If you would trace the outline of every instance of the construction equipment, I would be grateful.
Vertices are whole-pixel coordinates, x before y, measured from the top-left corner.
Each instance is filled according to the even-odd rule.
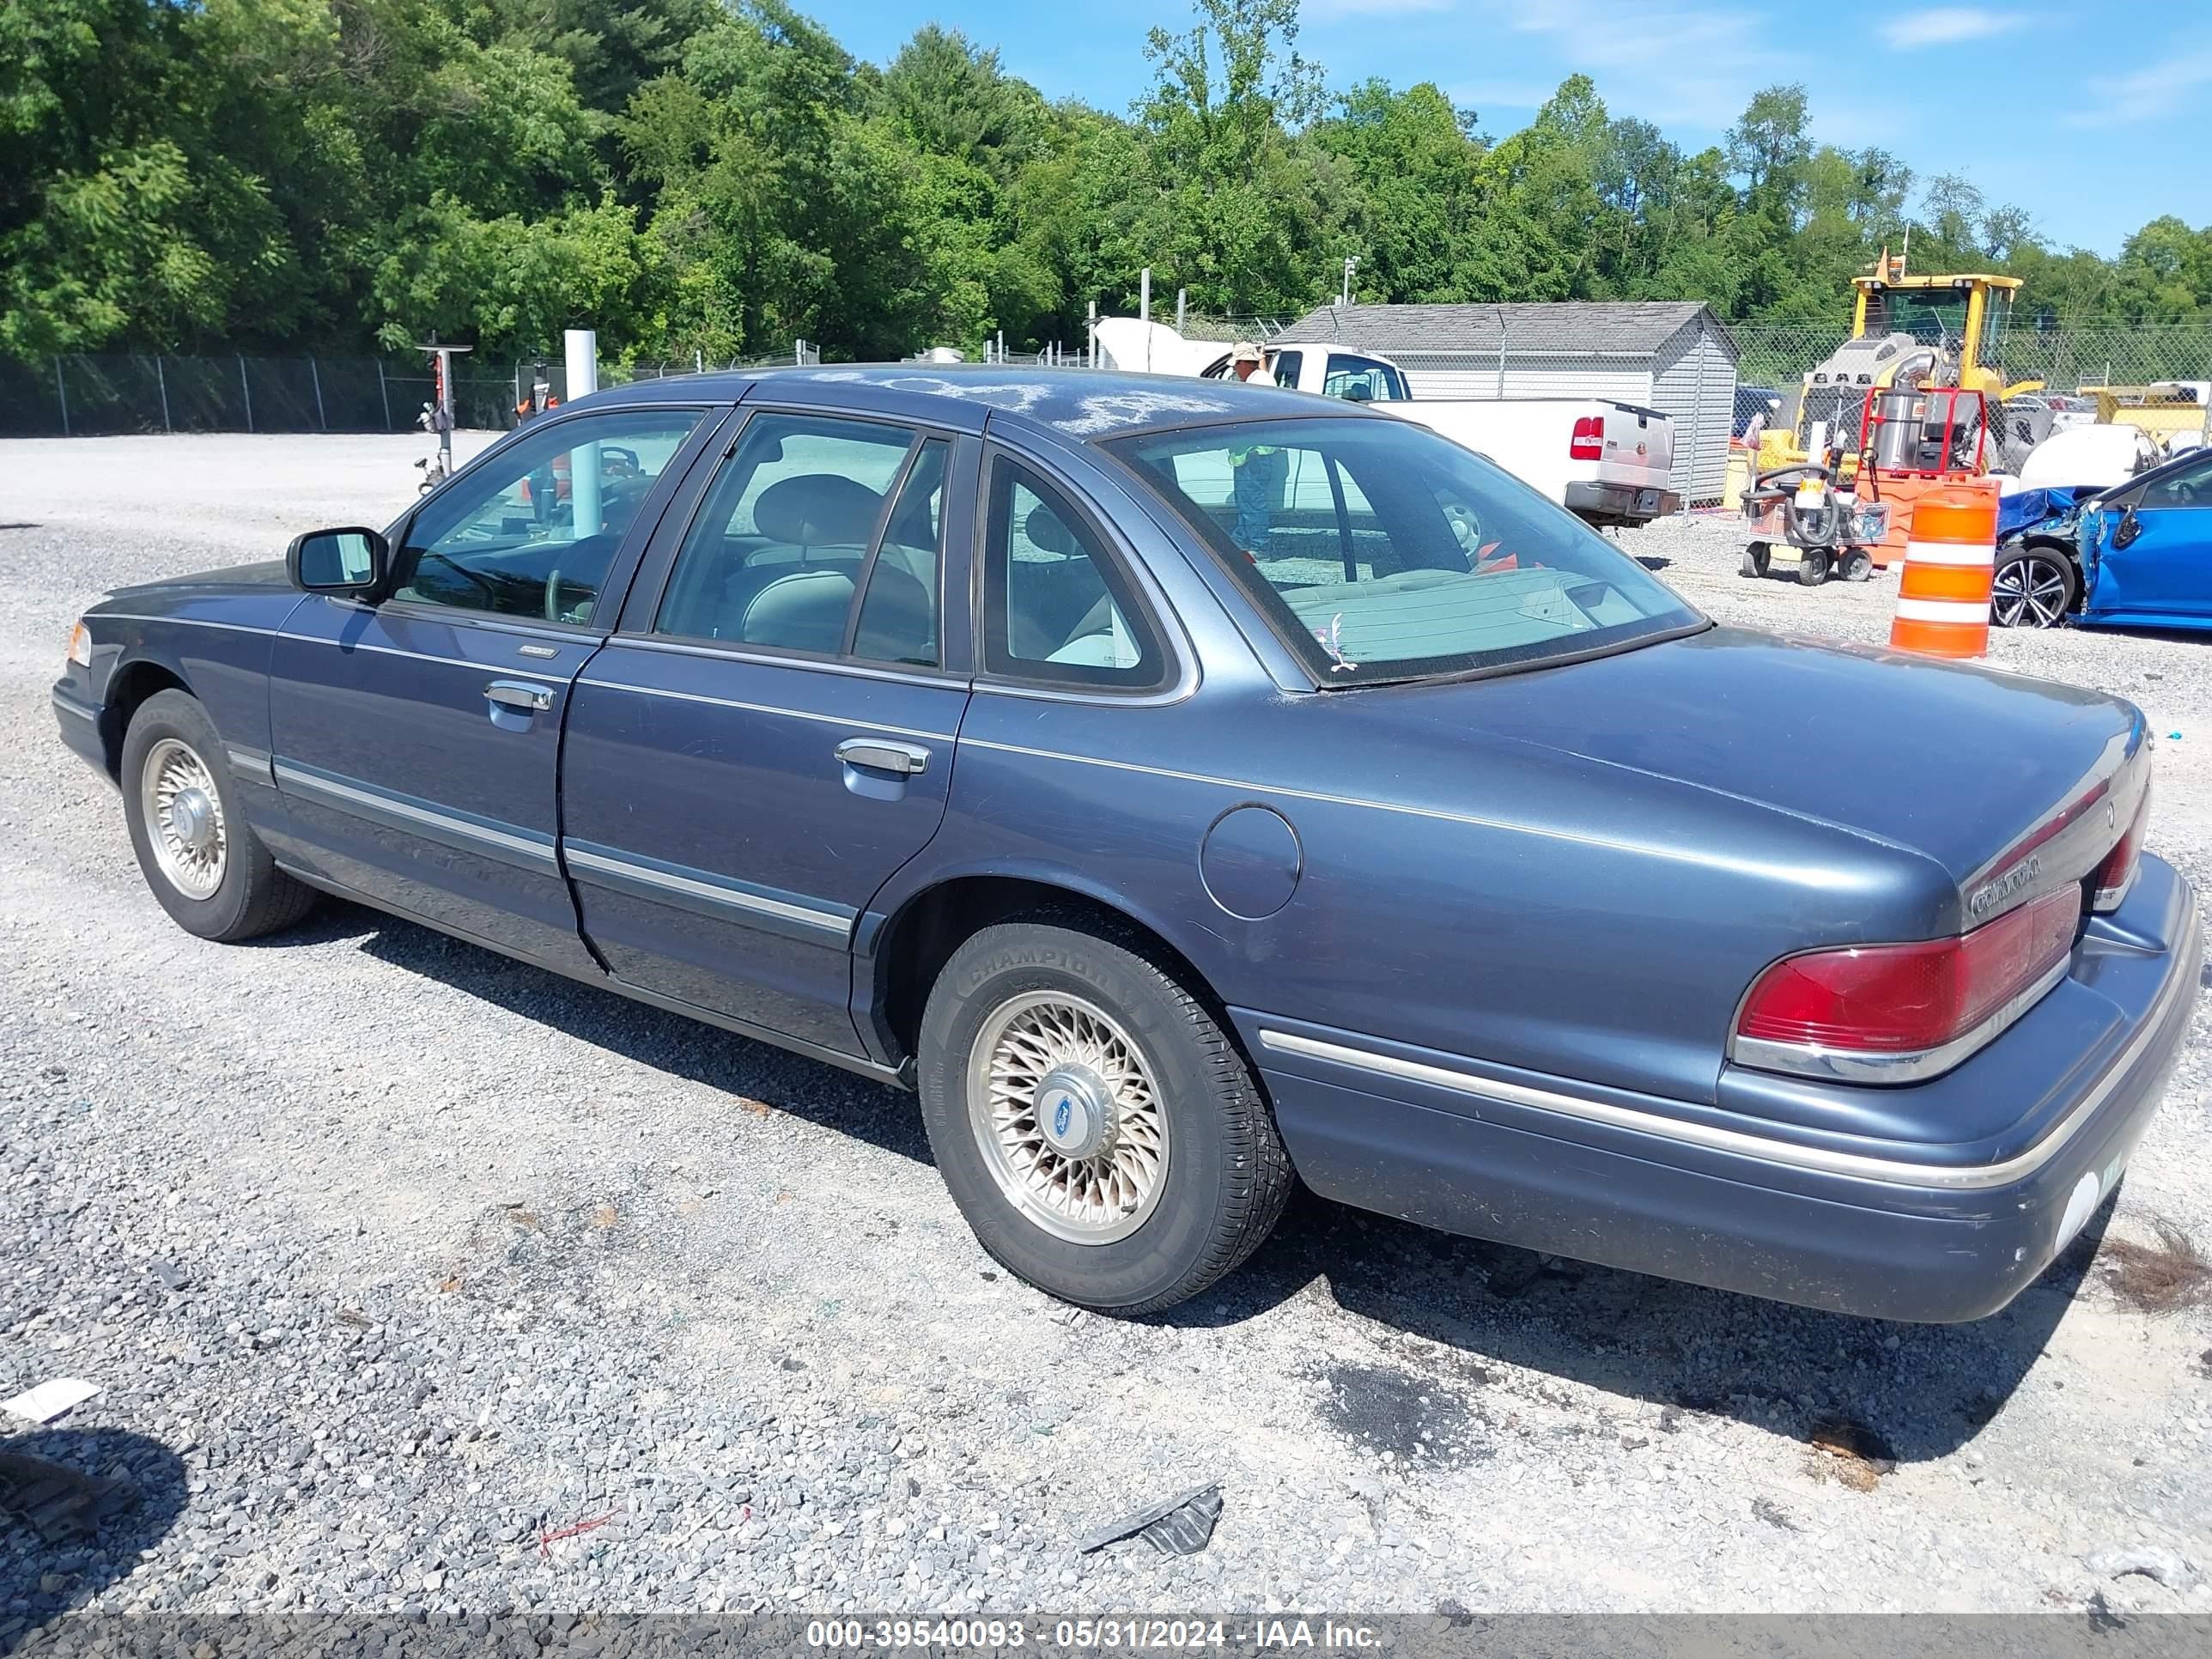
[[[1811,446],[1822,427],[1846,452],[1856,452],[1865,434],[1858,429],[1867,392],[1873,389],[1950,386],[1980,392],[1988,405],[2000,404],[2006,398],[2040,389],[2041,382],[2008,383],[1996,362],[2021,278],[1986,273],[1905,275],[1902,258],[1893,258],[1885,249],[1872,274],[1855,276],[1852,333],[1829,357],[1807,373],[1778,424],[1791,439],[1769,443],[1761,459],[1771,465],[1812,460]]]
[[[1844,480],[1840,456],[1832,448],[1820,459],[1795,462],[1759,473],[1743,496],[1742,509],[1757,538],[1747,544],[1740,571],[1744,577],[1760,578],[1788,567],[1804,586],[1817,586],[1834,576],[1856,582],[1870,579],[1875,564],[1869,548],[1882,542],[1889,518],[1887,506],[1862,499],[1853,484]]]
[[[1856,276],[1851,336],[1804,378],[1759,448],[1759,466],[1742,505],[1755,536],[1744,554],[1742,574],[1762,577],[1776,566],[1793,566],[1799,581],[1814,586],[1833,574],[1860,580],[1902,558],[1914,500],[1936,487],[1982,477],[1992,463],[1992,410],[2007,397],[2040,389],[2040,381],[2008,385],[1996,362],[2020,278],[1986,273],[1911,275],[1885,249],[1872,274]]]

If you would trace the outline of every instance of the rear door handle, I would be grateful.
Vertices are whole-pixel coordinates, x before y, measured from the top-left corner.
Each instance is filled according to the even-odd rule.
[[[919,775],[926,770],[930,757],[929,750],[920,745],[878,738],[855,738],[841,742],[836,750],[836,758],[844,764],[906,776]]]
[[[553,689],[541,684],[512,680],[495,679],[485,685],[484,696],[491,702],[510,708],[526,711],[541,711],[550,708],[555,697]]]

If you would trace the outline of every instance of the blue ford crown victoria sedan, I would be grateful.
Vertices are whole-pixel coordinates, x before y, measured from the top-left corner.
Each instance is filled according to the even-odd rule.
[[[2112,1191],[2156,1104],[2196,1000],[2202,945],[2189,886],[2141,847],[2151,785],[2144,722],[2129,704],[2051,684],[1714,626],[1601,538],[1481,459],[1406,422],[1274,389],[1046,371],[861,368],[672,380],[587,398],[506,438],[382,532],[353,526],[301,537],[287,558],[120,592],[84,616],[53,698],[65,740],[116,781],[145,879],[173,918],[203,938],[237,940],[296,921],[322,891],[360,900],[551,969],[917,1091],[939,1167],[984,1248],[1026,1280],[1087,1307],[1133,1315],[1192,1296],[1262,1241],[1297,1177],[1327,1196],[1455,1231],[1817,1307],[1933,1322],[1985,1316],[2027,1286]]]

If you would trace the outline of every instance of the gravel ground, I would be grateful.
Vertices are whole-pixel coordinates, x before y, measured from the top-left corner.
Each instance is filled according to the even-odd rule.
[[[0,1396],[52,1376],[84,1376],[104,1392],[48,1431],[0,1442],[133,1477],[142,1498],[88,1546],[44,1547],[21,1525],[0,1530],[0,1632],[85,1602],[105,1609],[964,1609],[1759,1610],[2212,1608],[2212,1316],[2137,1313],[2106,1286],[2111,1243],[2166,1218],[2212,1243],[2212,1076],[2204,1016],[2092,1265],[2093,1240],[2000,1317],[1961,1328],[1900,1328],[1812,1313],[1441,1237],[1304,1199],[1255,1261],[1206,1298],[1143,1324],[1108,1322],[1060,1307],[999,1273],[952,1212],[905,1097],[356,909],[331,905],[297,933],[245,949],[201,944],[169,924],[140,884],[113,792],[59,745],[46,696],[72,617],[104,588],[273,552],[299,528],[389,515],[404,502],[420,440],[184,438],[0,443],[0,769],[13,808],[0,876]],[[2211,883],[2212,641],[2069,632],[1998,639],[2001,665],[2117,691],[2147,708],[2161,738],[2153,848]],[[1741,581],[1729,522],[1690,519],[1624,542],[1715,616],[1814,635],[1883,639],[1894,589]],[[1226,1504],[1210,1548],[1178,1560],[1133,1543],[1079,1557],[1073,1540],[1123,1509],[1208,1480]]]

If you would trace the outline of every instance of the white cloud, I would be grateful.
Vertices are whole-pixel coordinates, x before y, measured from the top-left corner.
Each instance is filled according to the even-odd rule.
[[[1805,77],[1802,56],[1776,44],[1771,16],[1741,6],[1706,3],[1620,3],[1620,0],[1549,0],[1534,7],[1522,0],[1485,0],[1484,9],[1496,24],[1540,39],[1566,69],[1589,73],[1610,109],[1665,124],[1714,131],[1729,126],[1757,88]]]
[[[2212,85],[2212,51],[2204,51],[2154,64],[2125,75],[2092,76],[2066,118],[2066,125],[2075,127],[2105,127],[2171,118],[2178,109],[2190,107],[2202,90]]]
[[[1910,51],[1988,38],[2018,26],[2021,17],[1982,8],[1958,7],[1911,12],[1881,27],[1880,33],[1893,50]]]

